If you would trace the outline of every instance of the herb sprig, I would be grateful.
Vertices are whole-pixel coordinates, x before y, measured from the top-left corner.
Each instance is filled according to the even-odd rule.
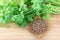
[[[35,16],[38,16],[42,18],[43,19],[44,19],[48,20],[50,15],[51,14],[60,13],[60,0],[0,0],[0,21],[3,25],[4,24],[8,23],[12,21],[18,24],[19,26],[20,24],[20,28],[22,26],[26,26],[28,23],[33,21]]]

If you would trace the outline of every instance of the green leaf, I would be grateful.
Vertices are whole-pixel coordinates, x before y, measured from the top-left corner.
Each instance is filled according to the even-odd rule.
[[[27,15],[28,22],[29,21],[33,21],[34,15],[35,14],[29,14],[31,15]]]
[[[20,24],[19,25],[23,27],[25,27],[28,23],[28,21],[26,20],[22,20],[24,21]]]

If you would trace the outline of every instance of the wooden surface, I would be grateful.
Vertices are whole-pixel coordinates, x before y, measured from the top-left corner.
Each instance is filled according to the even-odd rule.
[[[11,25],[11,23],[6,25],[6,27],[2,27],[4,26],[0,25],[0,40],[60,40],[60,15],[52,15],[50,19],[50,28],[48,32],[45,34],[47,35],[45,35],[41,38],[39,38],[33,35],[29,32],[23,28],[21,28],[17,27],[17,25],[13,23]],[[9,26],[10,26],[10,27],[9,28]]]

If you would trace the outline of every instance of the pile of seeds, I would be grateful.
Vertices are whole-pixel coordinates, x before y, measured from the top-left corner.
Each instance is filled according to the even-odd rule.
[[[47,30],[48,24],[45,20],[41,19],[36,19],[38,20],[35,20],[30,24],[29,29],[31,32],[37,35],[39,35],[45,33]]]

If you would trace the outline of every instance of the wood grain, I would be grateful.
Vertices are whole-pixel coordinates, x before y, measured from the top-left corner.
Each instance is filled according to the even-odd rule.
[[[23,28],[19,28],[16,24],[12,23],[5,25],[7,26],[3,25],[5,26],[1,25],[0,26],[0,40],[60,40],[60,15],[51,15],[50,22],[50,28],[48,32],[46,33],[47,34],[42,37],[43,38],[38,38]]]

